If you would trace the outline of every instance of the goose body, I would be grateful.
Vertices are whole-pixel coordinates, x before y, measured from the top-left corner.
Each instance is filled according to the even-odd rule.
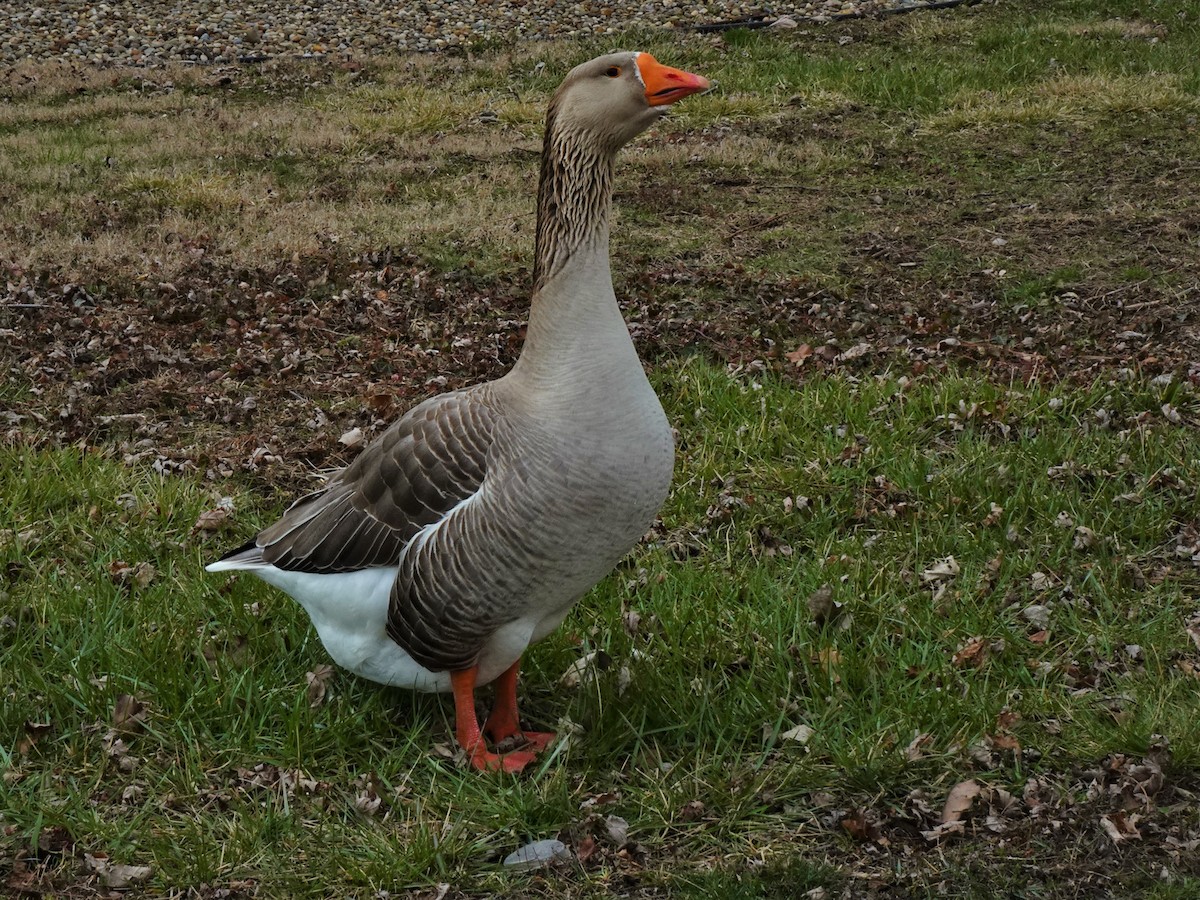
[[[516,678],[522,652],[556,628],[579,598],[602,578],[649,528],[669,489],[673,462],[672,430],[640,363],[613,292],[608,253],[612,163],[618,149],[657,119],[667,104],[709,86],[703,78],[663,66],[647,54],[619,53],[574,68],[553,98],[548,115],[539,188],[533,300],[525,344],[513,370],[497,380],[431,398],[412,408],[319,491],[301,499],[255,539],[207,567],[209,571],[247,570],[294,597],[308,613],[325,648],[340,666],[379,683],[417,690],[455,692],[458,739],[477,768],[521,769],[533,756],[526,750],[498,756],[486,750],[474,712],[473,688],[495,681],[497,702],[481,733],[497,741],[524,738],[537,751],[554,737],[521,732],[516,707]]]

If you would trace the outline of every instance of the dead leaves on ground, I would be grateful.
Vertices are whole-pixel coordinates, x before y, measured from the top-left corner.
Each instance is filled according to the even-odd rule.
[[[895,809],[879,804],[837,809],[822,818],[826,825],[874,849],[908,847],[917,835],[926,847],[943,846],[954,840],[986,838],[1003,845],[1026,846],[1032,841],[1060,843],[1068,834],[1074,843],[1083,838],[1089,853],[1122,852],[1132,841],[1144,845],[1144,851],[1179,863],[1200,846],[1200,820],[1194,813],[1196,786],[1182,770],[1173,781],[1169,749],[1165,739],[1155,736],[1149,749],[1141,758],[1112,753],[1096,766],[1071,776],[1036,775],[1013,787],[977,778],[962,779],[945,790],[940,801],[931,791],[915,789]],[[1001,730],[1017,723],[1015,714],[1002,714],[996,725]],[[913,744],[918,746],[924,736],[920,734]]]
[[[84,853],[84,859],[88,869],[98,877],[102,886],[115,890],[124,890],[141,884],[149,880],[154,870],[150,867],[114,863],[104,852]]]
[[[116,584],[122,586],[135,586],[141,589],[148,587],[157,576],[157,570],[151,563],[144,561],[131,565],[123,560],[117,559],[109,563],[108,572],[110,579]]]

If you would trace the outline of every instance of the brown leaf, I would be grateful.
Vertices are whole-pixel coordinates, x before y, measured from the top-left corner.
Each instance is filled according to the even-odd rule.
[[[969,665],[979,668],[987,661],[987,647],[985,639],[981,637],[976,637],[971,639],[958,650],[952,657],[952,664],[956,667]]]
[[[125,732],[131,732],[139,730],[143,727],[147,712],[145,705],[132,695],[122,694],[115,700],[112,717],[112,724],[115,729]]]
[[[580,804],[580,810],[584,810],[599,806],[608,805],[617,802],[622,798],[620,792],[604,792],[585,799]]]
[[[1021,747],[1018,739],[1010,735],[999,734],[990,737],[992,745],[995,749],[1011,751],[1015,753],[1020,753]]]
[[[840,675],[837,671],[840,661],[840,651],[834,647],[822,647],[816,655],[815,661],[819,662],[826,673],[835,684],[840,684],[841,680]]]
[[[1014,725],[1021,720],[1021,713],[1008,709],[1004,709],[997,715],[996,727],[998,731],[1008,730]]]
[[[880,841],[882,833],[878,824],[871,819],[864,809],[854,809],[847,812],[840,822],[841,827],[854,839],[861,842],[874,841]]]
[[[905,749],[905,758],[910,761],[915,761],[923,758],[925,748],[932,744],[933,740],[932,735],[928,733],[918,733]]]
[[[44,854],[62,854],[72,851],[75,846],[75,840],[69,831],[61,825],[50,825],[42,828],[38,834],[36,845],[39,853]]]
[[[795,350],[785,354],[785,358],[792,363],[798,366],[803,365],[807,359],[812,355],[813,351],[809,344],[802,344]]]
[[[52,722],[39,723],[27,720],[24,727],[25,731],[24,735],[18,740],[16,748],[19,755],[26,755],[37,744],[41,737],[48,733],[52,728]]]
[[[312,671],[306,672],[307,694],[310,708],[316,708],[324,702],[327,691],[327,685],[335,671],[333,667],[327,664],[321,664]]]
[[[223,507],[216,507],[200,514],[192,528],[192,532],[203,531],[217,531],[225,527],[230,514],[229,510]]]
[[[1100,817],[1100,823],[1104,831],[1115,844],[1119,844],[1124,841],[1140,839],[1142,836],[1136,827],[1136,823],[1140,817],[1135,814],[1127,815],[1122,811],[1116,811]]]
[[[574,844],[574,849],[575,855],[580,864],[586,864],[591,857],[595,854],[597,847],[594,837],[590,835],[586,835]]]
[[[972,779],[957,783],[950,791],[940,817],[940,823],[944,825],[960,821],[969,809],[982,790],[980,785]]]

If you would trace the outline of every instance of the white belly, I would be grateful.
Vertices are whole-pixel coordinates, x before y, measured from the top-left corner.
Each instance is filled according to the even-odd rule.
[[[382,684],[427,692],[450,692],[450,672],[432,672],[419,664],[386,634],[390,590],[398,569],[394,567],[380,567],[347,573],[319,575],[282,570],[272,566],[257,566],[247,570],[297,599],[309,615],[324,647],[338,665],[358,675]],[[488,684],[516,662],[530,643],[557,627],[566,613],[544,619],[522,619],[499,628],[480,654],[478,684]]]

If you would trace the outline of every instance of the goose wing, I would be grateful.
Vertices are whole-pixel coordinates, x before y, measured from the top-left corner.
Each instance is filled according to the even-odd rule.
[[[294,502],[279,521],[260,532],[253,542],[223,558],[224,563],[266,564],[290,571],[326,574],[397,565],[406,546],[421,530],[436,524],[453,509],[478,491],[486,474],[498,415],[488,392],[475,388],[437,396],[416,405],[321,489]]]

